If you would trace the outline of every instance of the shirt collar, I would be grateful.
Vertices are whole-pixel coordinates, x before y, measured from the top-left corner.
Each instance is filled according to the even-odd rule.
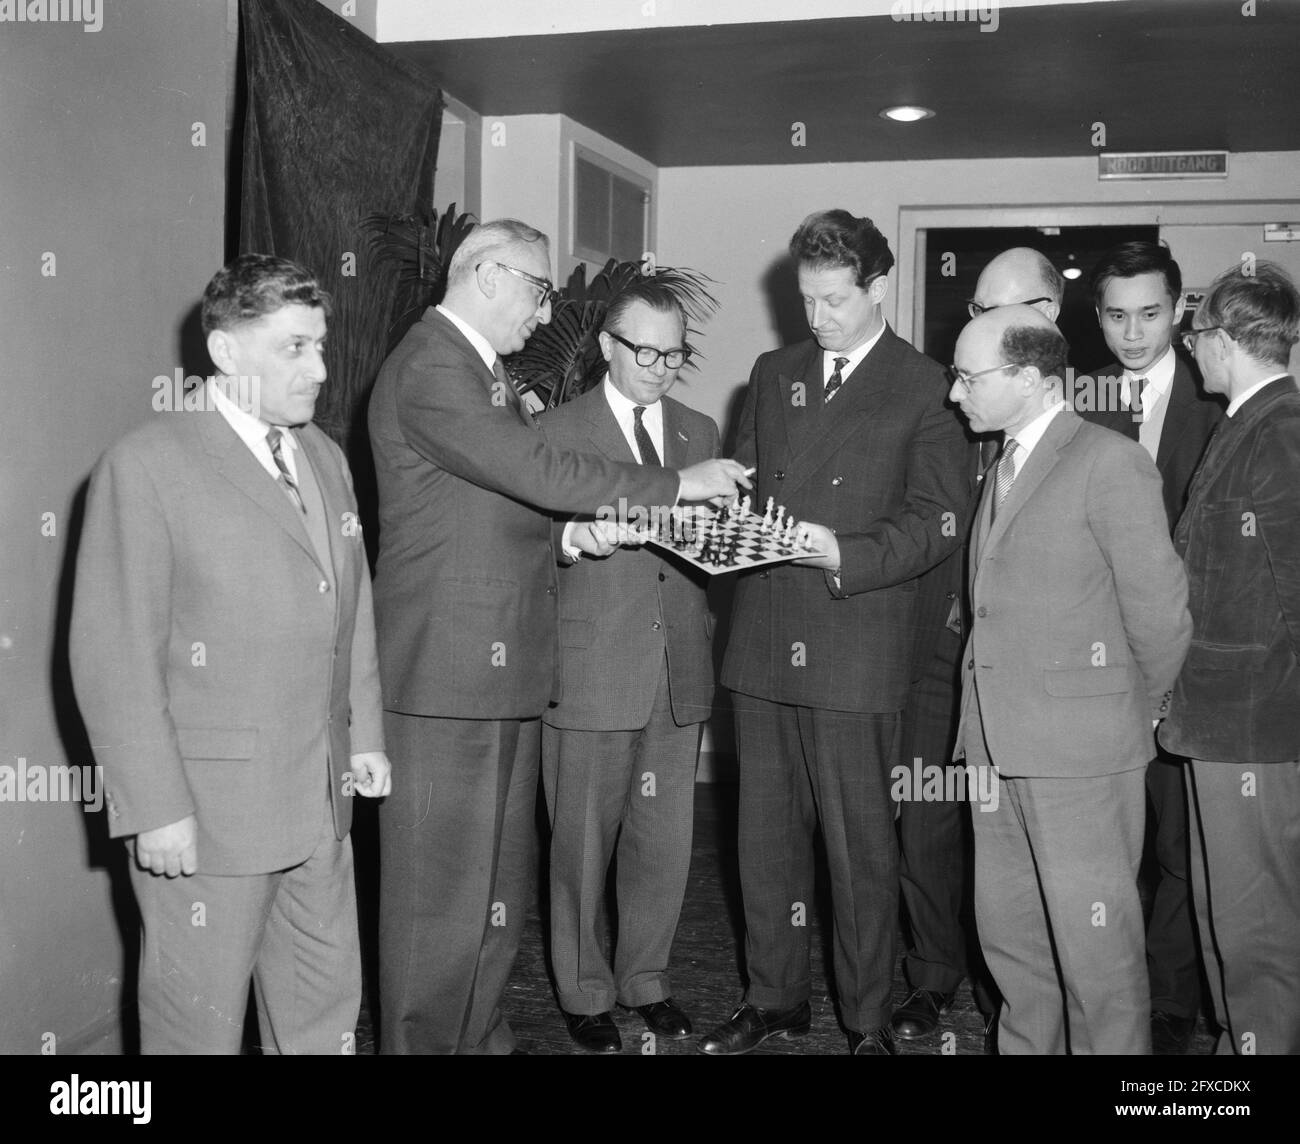
[[[213,377],[209,377],[205,383],[212,398],[212,404],[249,448],[265,444],[271,426],[243,409],[226,395]],[[298,445],[294,434],[286,427],[281,427],[281,441],[291,449],[296,449]]]
[[[1168,392],[1171,386],[1177,363],[1175,351],[1171,342],[1164,355],[1150,366],[1146,371],[1139,373],[1127,368],[1123,368],[1123,377],[1132,383],[1141,377],[1146,379],[1145,389],[1152,392],[1157,396],[1161,396]]]
[[[487,368],[492,371],[498,355],[486,338],[461,318],[440,303],[435,309],[448,319],[466,338],[482,359]]]
[[[1231,417],[1252,397],[1260,390],[1271,383],[1290,375],[1283,371],[1259,381],[1247,390],[1236,397],[1227,405],[1226,416]]]
[[[1065,408],[1065,401],[1059,401],[1050,408],[1046,410],[1018,432],[1013,435],[1020,449],[1016,462],[1017,471],[1043,437],[1053,418]]]
[[[846,379],[876,345],[888,327],[884,321],[875,335],[850,351],[837,351],[823,350],[824,371],[827,377],[833,370],[833,361],[835,357],[843,357],[849,359],[841,373],[842,378]]]
[[[611,409],[620,421],[631,425],[634,420],[634,409],[639,405],[627,397],[613,385],[608,376],[603,380],[604,395]],[[643,415],[643,422],[650,422],[660,419],[662,415],[661,402],[657,401],[650,405],[642,406],[646,411]]]

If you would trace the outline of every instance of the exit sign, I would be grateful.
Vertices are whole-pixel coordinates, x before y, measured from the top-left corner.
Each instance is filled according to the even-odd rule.
[[[1227,178],[1228,151],[1191,151],[1187,152],[1157,152],[1103,153],[1098,155],[1100,180],[1137,179]]]

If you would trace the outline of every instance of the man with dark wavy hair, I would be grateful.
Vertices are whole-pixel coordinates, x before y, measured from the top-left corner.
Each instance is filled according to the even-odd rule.
[[[1235,267],[1216,278],[1186,337],[1209,390],[1228,399],[1227,413],[1192,481],[1188,502],[1173,536],[1190,581],[1194,638],[1159,739],[1167,749],[1189,758],[1188,790],[1191,807],[1192,895],[1220,1035],[1218,1054],[1300,1054],[1300,693],[1300,393],[1287,365],[1300,331],[1300,295],[1285,271],[1261,261],[1249,269]]]
[[[1067,344],[1048,317],[1024,304],[997,308],[969,322],[957,341],[951,395],[976,433],[1002,431],[1003,444],[991,478],[986,477],[971,540],[968,579],[973,621],[963,657],[962,707],[955,754],[978,772],[996,768],[998,797],[974,812],[976,922],[985,960],[1003,996],[996,1041],[1001,1054],[1149,1053],[1151,1040],[1142,910],[1136,886],[1145,825],[1144,773],[1151,753],[1151,722],[1162,717],[1191,635],[1186,579],[1165,530],[1159,473],[1141,446],[1078,418],[1061,399]]]
[[[700,1047],[709,1054],[747,1053],[771,1036],[794,1037],[810,1030],[809,911],[812,907],[815,833],[820,826],[831,875],[836,974],[841,1014],[854,1055],[892,1055],[891,997],[898,901],[898,862],[891,783],[901,752],[902,716],[910,680],[918,578],[961,544],[969,487],[965,437],[955,413],[944,406],[945,373],[889,330],[880,311],[894,259],[885,238],[870,220],[832,209],[808,216],[789,244],[812,339],[759,356],[749,380],[735,457],[754,467],[758,504],[770,497],[806,525],[821,556],[744,573],[738,581],[722,681],[734,694],[740,775],[739,859],[745,911],[748,990],[743,1003]]]

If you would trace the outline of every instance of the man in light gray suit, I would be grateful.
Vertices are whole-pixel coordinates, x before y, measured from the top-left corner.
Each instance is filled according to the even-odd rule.
[[[560,699],[544,713],[542,771],[552,826],[550,881],[552,952],[560,1003],[572,1038],[587,1051],[618,1052],[622,1043],[611,1012],[615,1002],[638,1013],[654,1035],[677,1039],[691,1034],[690,1021],[672,999],[666,971],[690,863],[695,772],[702,722],[709,717],[715,685],[704,575],[652,548],[622,548],[603,558],[583,559],[571,542],[573,529],[602,526],[585,518],[565,527],[566,568],[559,577]],[[604,383],[542,417],[541,427],[553,445],[618,461],[682,468],[719,455],[719,433],[713,420],[666,396],[687,358],[684,313],[671,290],[649,278],[630,286],[612,301],[598,340],[610,370]],[[611,970],[600,934],[600,916],[610,860],[617,853],[618,920],[616,956]]]
[[[972,767],[996,767],[998,797],[974,812],[976,920],[987,964],[1003,995],[997,1046],[1002,1053],[1149,1053],[1151,1040],[1142,912],[1136,882],[1144,835],[1145,768],[1152,753],[1151,726],[1163,716],[1191,637],[1186,578],[1168,538],[1159,472],[1140,444],[1084,421],[1064,407],[1060,390],[1068,346],[1049,318],[1026,305],[1011,305],[973,319],[958,338],[951,394],[977,433],[1001,430],[1005,439],[991,480],[986,477],[973,533],[969,578],[973,624],[964,654],[962,712],[955,754]]]

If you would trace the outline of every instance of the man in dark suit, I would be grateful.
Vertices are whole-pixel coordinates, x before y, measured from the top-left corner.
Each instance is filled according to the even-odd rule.
[[[1191,807],[1192,895],[1220,1035],[1219,1054],[1300,1054],[1300,696],[1300,393],[1286,365],[1300,331],[1300,296],[1287,274],[1271,263],[1257,262],[1248,273],[1237,266],[1216,278],[1187,336],[1208,389],[1228,399],[1227,413],[1196,474],[1173,539],[1188,571],[1194,637],[1159,738],[1167,749],[1190,758],[1188,784]]]
[[[622,1039],[610,1013],[615,1002],[638,1013],[653,1034],[677,1040],[691,1033],[690,1020],[672,998],[668,977],[669,954],[684,895],[691,856],[694,784],[701,726],[711,713],[715,682],[705,576],[651,548],[623,548],[607,557],[573,562],[560,576],[560,699],[544,713],[542,771],[552,829],[550,860],[551,951],[560,1004],[573,1040],[590,1051],[619,1051]],[[673,292],[650,277],[625,289],[611,304],[598,340],[609,368],[605,382],[541,418],[542,430],[553,445],[623,461],[680,468],[719,455],[719,435],[714,421],[667,396],[685,359],[685,316]],[[611,970],[599,929],[609,864],[617,852],[617,950]]]
[[[369,427],[377,471],[381,528],[375,594],[387,742],[396,766],[393,793],[381,808],[381,1048],[384,1052],[505,1054],[516,1042],[498,1007],[522,933],[536,840],[533,821],[542,714],[556,685],[557,583],[549,511],[594,512],[623,498],[642,507],[733,495],[744,468],[729,460],[708,460],[679,472],[555,448],[538,430],[505,373],[499,357],[520,350],[537,325],[550,320],[549,248],[545,235],[513,219],[479,225],[459,246],[450,264],[445,301],[427,311],[383,364],[371,398]],[[612,552],[613,546],[587,529],[574,542],[593,554]]]
[[[171,1054],[239,1052],[251,978],[254,983],[263,1053],[349,1052],[362,993],[350,830],[352,793],[382,797],[388,789],[369,577],[348,466],[340,449],[310,422],[325,375],[322,352],[329,301],[307,270],[282,258],[245,254],[213,277],[204,294],[201,320],[217,371],[186,410],[163,413],[110,448],[92,475],[74,599],[70,650],[77,696],[108,790],[110,835],[127,839],[136,859],[131,875],[143,927],[138,1003],[142,1052]]]
[[[1146,1053],[1151,1045],[1142,917],[1136,882],[1144,830],[1143,774],[1150,755],[1151,722],[1161,716],[1190,638],[1185,577],[1164,529],[1158,472],[1141,447],[1077,418],[1061,401],[1067,344],[1048,318],[1027,306],[1007,306],[972,320],[958,338],[951,395],[977,432],[1003,430],[1004,441],[992,480],[985,479],[971,544],[969,590],[974,616],[964,655],[961,720],[956,752],[977,775],[996,767],[997,796],[974,813],[976,919],[984,955],[1003,997],[997,1038],[1000,1053]]]
[[[980,960],[962,917],[970,909],[970,820],[967,799],[925,798],[900,801],[900,889],[911,939],[903,964],[911,991],[894,1013],[891,1024],[896,1036],[912,1041],[933,1034],[952,1004],[972,953]],[[904,763],[921,771],[903,789],[922,790],[925,776],[950,763],[957,725],[964,586],[964,546],[921,577],[919,584],[912,680],[904,716]],[[1059,315],[1065,280],[1052,262],[1037,250],[1020,246],[998,253],[981,272],[967,309],[972,317],[1011,304],[1031,305],[1054,321]],[[970,445],[965,468],[973,495],[999,445],[991,434]],[[986,970],[978,964],[970,967],[973,992],[986,1021],[986,1041],[991,1037],[993,1017],[999,1006]]]
[[[701,1044],[708,1054],[746,1053],[771,1035],[796,1036],[808,1030],[810,982],[807,912],[812,907],[814,835],[820,822],[831,875],[839,1001],[851,1051],[858,1055],[892,1055],[890,1017],[898,896],[898,867],[891,780],[901,757],[901,720],[911,674],[917,578],[958,548],[964,526],[966,441],[954,413],[944,406],[944,371],[893,334],[879,313],[893,259],[885,239],[869,220],[836,209],[808,216],[790,244],[813,340],[759,356],[752,372],[740,423],[736,459],[755,468],[758,501],[771,497],[808,526],[822,557],[743,574],[738,583],[722,680],[734,693],[740,774],[739,858],[746,919],[748,990],[740,1008]]]
[[[1204,391],[1194,363],[1176,351],[1176,332],[1185,310],[1180,270],[1167,247],[1148,242],[1128,242],[1107,251],[1092,272],[1091,286],[1103,335],[1116,359],[1076,385],[1075,405],[1079,415],[1136,439],[1154,460],[1161,475],[1168,530],[1171,534],[1185,504],[1191,477],[1222,414],[1222,404]],[[1160,1055],[1186,1054],[1200,1007],[1200,965],[1188,889],[1188,818],[1182,759],[1154,747],[1145,782],[1155,828],[1148,836],[1159,870],[1147,935],[1147,961],[1151,992],[1153,1051]]]

